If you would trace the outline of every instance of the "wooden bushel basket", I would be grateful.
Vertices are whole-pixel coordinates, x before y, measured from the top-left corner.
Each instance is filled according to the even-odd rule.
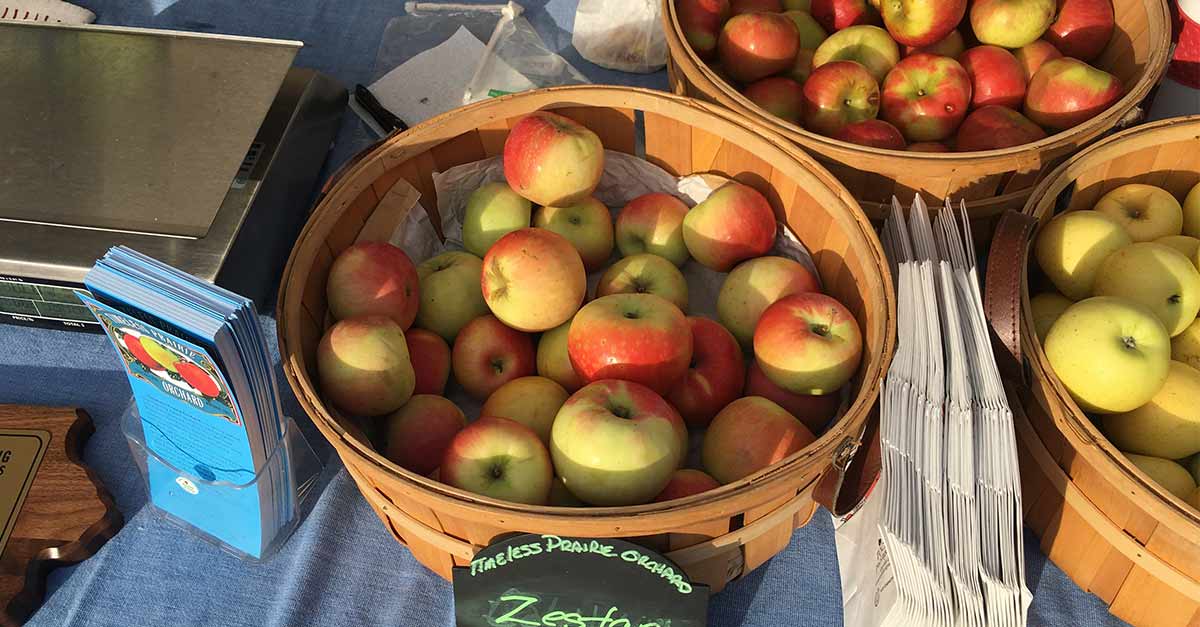
[[[1093,64],[1119,77],[1127,89],[1124,97],[1104,113],[1076,127],[1031,144],[1006,149],[963,153],[919,153],[869,148],[822,136],[773,116],[746,98],[696,55],[683,37],[673,0],[662,0],[665,32],[669,50],[668,74],[675,93],[714,102],[763,122],[817,157],[850,191],[873,221],[882,219],[893,195],[905,200],[920,190],[932,206],[940,206],[944,197],[965,200],[977,236],[985,237],[992,231],[996,217],[1006,209],[1021,210],[1041,175],[1081,148],[1117,126],[1136,122],[1142,116],[1139,106],[1162,77],[1169,57],[1171,24],[1166,0],[1113,0],[1117,27],[1105,51]]]
[[[467,565],[479,549],[513,532],[631,539],[665,552],[694,579],[717,590],[786,547],[795,528],[806,523],[814,511],[814,487],[840,475],[831,466],[844,470],[866,426],[894,347],[894,296],[885,258],[868,220],[845,189],[823,168],[767,130],[713,106],[649,90],[586,85],[528,92],[472,104],[424,122],[365,151],[331,181],[294,248],[279,289],[278,329],[286,377],[306,411],[336,449],[358,487],[389,530],[428,568],[448,579],[455,565]],[[812,251],[828,293],[846,304],[858,319],[864,338],[864,354],[846,414],[812,445],[760,473],[713,491],[669,503],[620,508],[573,508],[529,506],[482,497],[403,470],[374,450],[355,421],[342,416],[322,400],[315,373],[315,351],[326,321],[325,280],[332,258],[356,240],[386,239],[404,215],[394,209],[417,192],[426,211],[437,213],[431,173],[500,154],[510,126],[523,116],[538,109],[554,110],[593,129],[607,148],[633,154],[644,145],[644,158],[676,175],[711,171],[757,187]]]
[[[1124,457],[1081,410],[1054,373],[1034,332],[1030,293],[1052,288],[1028,254],[1029,233],[1047,223],[1056,212],[1091,208],[1103,193],[1126,183],[1144,183],[1163,187],[1180,199],[1200,180],[1200,116],[1155,122],[1117,134],[1082,151],[1048,176],[1033,192],[1024,214],[1006,213],[997,229],[988,270],[988,314],[998,337],[1022,366],[1011,379],[1010,396],[1016,417],[1026,523],[1039,535],[1044,553],[1082,588],[1100,597],[1115,616],[1135,625],[1162,627],[1200,625],[1200,513],[1159,486]]]

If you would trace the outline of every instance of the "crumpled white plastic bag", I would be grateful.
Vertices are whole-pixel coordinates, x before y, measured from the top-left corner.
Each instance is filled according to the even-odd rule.
[[[574,22],[572,41],[574,46],[585,59],[605,68],[634,73],[652,73],[665,66],[667,58],[667,46],[662,24],[661,3],[655,0],[580,0]]]

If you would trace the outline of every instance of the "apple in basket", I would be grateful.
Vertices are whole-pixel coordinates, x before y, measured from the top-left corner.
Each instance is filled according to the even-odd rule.
[[[463,218],[462,235],[464,247],[475,256],[483,257],[495,242],[505,235],[513,231],[530,226],[532,207],[530,201],[511,189],[506,182],[493,182],[485,184],[469,195]]]
[[[667,394],[683,379],[688,370],[693,350],[692,334],[683,313],[667,300],[652,294],[613,294],[598,298],[585,305],[575,317],[568,332],[568,353],[575,371],[587,382],[609,379],[621,379],[640,383],[660,394]]]
[[[544,443],[548,445],[553,421],[559,409],[568,397],[568,393],[562,386],[550,379],[539,376],[526,376],[507,382],[490,395],[480,410],[480,416],[496,416],[514,420],[531,428]]]
[[[396,464],[417,474],[427,476],[441,465],[445,452],[453,439],[466,425],[465,416],[459,407],[448,399],[438,395],[416,394],[406,404],[386,417],[386,439],[385,456]]]
[[[384,316],[365,316],[339,321],[326,331],[317,348],[317,366],[322,395],[343,411],[358,415],[375,416],[386,414],[399,408],[409,400],[415,387],[415,377],[403,331],[392,318]]]
[[[480,281],[482,273],[482,259],[470,253],[459,251],[447,251],[420,263],[417,267],[420,284],[421,300],[416,319],[416,326],[432,331],[448,342],[453,342],[462,327],[475,318],[490,313],[483,296]]]
[[[338,320],[367,315],[382,315],[390,317],[404,330],[414,322],[419,304],[419,279],[414,264],[403,250],[386,242],[359,242],[345,249],[334,261],[330,268],[326,284],[326,296],[331,315]]]
[[[447,448],[440,469],[440,479],[449,485],[491,498],[525,504],[542,505],[547,502],[554,477],[550,456],[544,444],[529,427],[507,418],[485,416],[470,424],[456,435]]]
[[[811,444],[816,439],[807,427],[781,407],[768,399],[752,396],[738,399],[721,410],[706,430],[703,441],[701,457],[704,468],[720,483],[728,484],[751,475],[785,458]]]
[[[1126,453],[1128,460],[1168,492],[1186,501],[1196,492],[1196,482],[1182,465],[1175,461],[1158,457]]]
[[[541,206],[533,215],[533,226],[554,232],[566,238],[575,248],[579,254],[587,272],[599,270],[611,258],[614,242],[613,221],[606,205],[590,196],[576,204],[564,207]]]
[[[785,297],[768,307],[759,319],[754,336],[754,352],[760,366],[771,381],[792,393],[824,395],[834,392],[849,380],[857,369],[861,357],[862,341],[857,321],[845,306],[831,297],[814,291]]]
[[[918,53],[928,53],[957,59],[962,54],[966,48],[964,39],[961,31],[955,29],[943,38],[932,44],[917,47],[909,46],[905,46],[904,51],[904,56],[907,56]]]
[[[1163,237],[1179,235],[1183,229],[1184,219],[1183,208],[1176,198],[1169,192],[1157,186],[1133,183],[1120,186],[1108,192],[1097,201],[1092,209],[1113,219],[1124,228],[1135,242],[1151,242]]]
[[[557,413],[552,430],[550,449],[554,464],[569,490],[580,499],[593,505],[610,506],[632,505],[648,502],[662,491],[686,455],[687,431],[678,413],[659,395],[649,388],[634,382],[608,379],[591,383],[572,395]]]
[[[535,354],[532,340],[529,335],[508,327],[494,316],[488,315],[474,320],[463,328],[454,343],[451,363],[456,381],[474,398],[484,400],[504,384],[512,380],[534,374]]]
[[[685,217],[683,225],[683,237],[691,256],[702,265],[719,272],[725,272],[741,261],[766,254],[774,244],[777,229],[775,215],[767,199],[754,188],[734,181],[730,181],[715,190],[702,202],[691,209]]]
[[[970,77],[972,90],[971,108],[978,108],[990,105],[997,105],[1016,109],[1020,108],[1024,100],[1027,81],[1021,64],[1011,52],[996,46],[984,45],[969,49],[959,57],[959,61]]]
[[[794,24],[789,18],[777,13],[752,13],[735,16],[725,23],[718,40],[718,51],[722,67],[734,80],[747,83],[784,71],[791,67],[799,46],[799,34]]]
[[[1066,56],[1078,59],[1086,62],[1095,59],[1106,48],[1115,28],[1114,8],[1111,0],[1059,0],[1057,17],[1045,34],[1045,38]]]
[[[842,30],[855,25],[879,23],[879,16],[875,9],[865,0],[812,0],[810,4],[810,12],[826,31],[831,33]]]
[[[719,321],[731,332],[741,345],[748,349],[752,347],[754,330],[763,311],[777,300],[790,295],[806,292],[820,291],[819,281],[807,267],[792,259],[779,256],[762,256],[745,261],[738,265],[725,277],[718,294],[716,307]]]
[[[1011,49],[1024,46],[1040,38],[1053,21],[1056,11],[1056,0],[972,0],[969,16],[973,31],[981,43],[995,45]]]
[[[666,398],[678,411],[688,426],[702,427],[708,424],[720,409],[740,396],[745,369],[742,351],[733,335],[719,323],[708,318],[689,316],[687,320],[693,337],[693,352],[689,368],[683,380],[672,391]]]
[[[916,54],[900,61],[887,75],[882,85],[881,98],[881,112],[884,119],[894,125],[910,141],[940,141],[952,136],[967,113],[971,98],[971,82],[966,70],[954,59],[927,54]]]
[[[897,42],[911,46],[923,46],[935,44],[954,32],[966,12],[967,0],[890,0],[880,4],[881,19],[888,31]]]
[[[1075,302],[1092,296],[1092,288],[1102,263],[1109,255],[1131,243],[1132,239],[1126,230],[1114,219],[1097,211],[1083,210],[1063,213],[1056,216],[1041,229],[1034,247],[1034,255],[1040,267],[1061,294]]]
[[[836,139],[860,145],[893,150],[906,150],[906,139],[895,126],[883,120],[871,119],[856,122],[845,127],[833,136]]]
[[[1045,62],[1029,81],[1025,101],[1025,113],[1030,119],[1048,129],[1061,130],[1076,126],[1094,117],[1110,107],[1120,99],[1124,92],[1121,81],[1113,75],[1075,59],[1064,57]]]
[[[813,434],[820,434],[836,414],[842,403],[842,395],[838,393],[823,395],[811,395],[795,394],[783,389],[769,380],[756,361],[752,361],[747,368],[746,382],[743,391],[744,396],[761,396],[774,402],[805,424]]]
[[[438,335],[425,329],[411,328],[404,334],[415,376],[414,394],[427,394],[442,395],[448,380],[451,367],[451,354],[449,345]]]
[[[725,21],[730,17],[731,11],[728,0],[676,0],[675,6],[677,15],[686,40],[701,59],[710,59],[715,56],[718,36]]]
[[[1040,39],[1013,51],[1014,56],[1022,68],[1027,83],[1045,62],[1062,57],[1062,53],[1050,43],[1042,39]]]
[[[861,64],[870,74],[876,82],[880,82],[900,59],[899,48],[895,42],[884,29],[874,26],[859,25],[832,34],[815,50],[813,61],[814,70],[826,64],[841,61],[851,61]]]
[[[835,135],[847,126],[856,122],[875,118],[879,112],[880,89],[876,79],[859,63],[852,61],[834,61],[815,68],[804,86],[804,126],[810,130],[825,135]]]
[[[778,13],[783,11],[783,7],[780,0],[731,0],[730,6],[732,16],[750,13],[760,13],[764,12],[773,13]]]
[[[624,257],[642,253],[651,253],[667,259],[677,266],[682,266],[690,257],[683,238],[683,221],[689,209],[681,200],[669,194],[656,192],[642,195],[633,199],[618,213],[615,224],[616,247]]]
[[[1200,314],[1200,272],[1185,255],[1166,245],[1154,242],[1137,242],[1124,247],[1109,255],[1101,265],[1093,286],[1094,296],[1110,296],[1139,303],[1152,310],[1171,336],[1181,334]]]
[[[539,111],[523,117],[510,131],[504,145],[503,160],[505,178],[516,192],[536,204],[547,206],[568,206],[582,201],[596,189],[604,170],[604,148],[598,136],[589,129],[566,117],[546,111]]]
[[[959,127],[955,140],[957,149],[963,152],[991,150],[1019,146],[1037,141],[1046,137],[1045,130],[1015,110],[997,105],[988,105],[971,112]]]
[[[1181,459],[1200,452],[1200,406],[1195,402],[1200,394],[1200,372],[1190,366],[1178,361],[1170,361],[1167,377],[1162,387],[1149,402],[1126,413],[1107,415],[1102,419],[1104,433],[1120,451],[1173,459]]]
[[[483,261],[482,288],[484,299],[495,316],[509,326],[522,331],[534,332],[547,330],[565,322],[577,311],[586,294],[586,273],[581,257],[571,243],[560,235],[544,229],[526,228],[505,235],[488,251]]]
[[[688,307],[688,287],[685,278],[678,268],[667,259],[651,254],[644,253],[626,257],[613,264],[602,274],[596,287],[596,298],[619,293],[646,293],[658,295],[675,305],[681,310],[686,311]]]
[[[674,472],[667,484],[659,494],[654,498],[654,502],[662,502],[679,499],[709,491],[720,487],[720,483],[703,471],[694,469],[681,469]]]
[[[804,10],[788,10],[783,13],[796,25],[800,38],[800,49],[815,50],[827,38],[828,34],[812,15]]]
[[[1044,341],[1047,333],[1057,320],[1074,302],[1055,292],[1044,292],[1031,297],[1030,304],[1030,310],[1034,320],[1035,333],[1038,339]]]
[[[775,76],[762,79],[748,85],[743,92],[747,98],[774,116],[793,123],[798,123],[802,120],[803,104],[803,88],[801,84],[791,78],[780,76]]]
[[[567,321],[561,325],[543,333],[538,341],[536,357],[536,368],[538,375],[548,378],[556,382],[569,392],[574,392],[583,386],[584,382],[572,365],[569,357],[567,340],[571,321]]]

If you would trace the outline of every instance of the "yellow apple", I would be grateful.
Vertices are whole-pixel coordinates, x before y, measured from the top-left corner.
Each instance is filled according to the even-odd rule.
[[[1198,484],[1200,484],[1200,454],[1196,454],[1185,460],[1184,459],[1184,464]]]
[[[1166,381],[1170,363],[1169,338],[1163,325],[1147,307],[1133,302],[1109,297],[1094,297],[1075,303],[1064,312],[1050,329],[1044,342],[1044,350],[1055,373],[1078,404],[1086,410],[1098,413],[1117,413],[1130,411],[1150,401]]]
[[[1200,238],[1200,182],[1189,191],[1182,205],[1182,210],[1184,218],[1183,225],[1183,234],[1195,237]]]
[[[557,413],[569,395],[563,387],[551,379],[540,376],[525,376],[507,382],[493,392],[480,409],[480,416],[491,416],[508,418],[523,424],[533,430],[544,443],[549,445],[551,429]]]
[[[1160,238],[1154,241],[1158,243],[1164,244],[1176,249],[1190,259],[1194,259],[1200,247],[1200,239],[1185,235],[1173,235]]]
[[[1192,321],[1184,331],[1171,338],[1171,356],[1173,360],[1182,362],[1200,370],[1200,319]]]
[[[1113,218],[1127,230],[1134,241],[1147,242],[1166,236],[1181,235],[1183,227],[1183,213],[1180,203],[1167,191],[1155,186],[1140,184],[1127,184],[1110,191],[1101,198],[1094,207],[1095,211],[1106,214]]]
[[[1031,300],[1031,305],[1036,335],[1040,340],[1044,340],[1049,330],[1062,313],[1074,303],[1060,294],[1052,292],[1046,292],[1034,296]]]
[[[1196,489],[1196,483],[1186,469],[1176,462],[1169,459],[1126,453],[1127,458],[1144,473],[1166,490],[1181,499],[1188,499]]]
[[[1178,361],[1171,361],[1165,382],[1149,402],[1130,411],[1106,416],[1102,420],[1103,430],[1110,439],[1121,451],[1172,459],[1178,459],[1200,452],[1200,371]]]
[[[1149,307],[1161,321],[1171,336],[1181,333],[1195,320],[1200,309],[1200,271],[1180,252],[1169,246],[1153,242],[1138,242],[1125,247],[1110,255],[1102,264],[1093,285],[1093,294],[1097,296],[1110,296],[1134,301]]]
[[[1042,228],[1035,245],[1035,255],[1039,266],[1063,295],[1072,300],[1081,300],[1092,295],[1092,286],[1099,268],[1108,256],[1133,241],[1128,234],[1114,219],[1094,211],[1073,211],[1056,216]]]

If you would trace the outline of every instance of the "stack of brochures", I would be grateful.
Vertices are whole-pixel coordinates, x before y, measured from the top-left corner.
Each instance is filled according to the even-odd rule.
[[[881,393],[880,433],[882,468],[878,484],[857,514],[838,527],[837,540],[842,572],[846,625],[1024,626],[1031,597],[1024,580],[1022,506],[1013,421],[992,351],[965,207],[957,215],[948,202],[933,220],[919,195],[908,212],[895,199],[881,236],[897,283],[897,349]]]
[[[85,283],[93,297],[80,296],[101,324],[124,361],[139,418],[132,431],[144,458],[136,460],[146,473],[150,500],[157,508],[243,554],[258,558],[295,516],[297,487],[286,443],[290,421],[283,417],[271,360],[251,300],[198,279],[130,249],[119,247],[111,249],[86,276]]]

